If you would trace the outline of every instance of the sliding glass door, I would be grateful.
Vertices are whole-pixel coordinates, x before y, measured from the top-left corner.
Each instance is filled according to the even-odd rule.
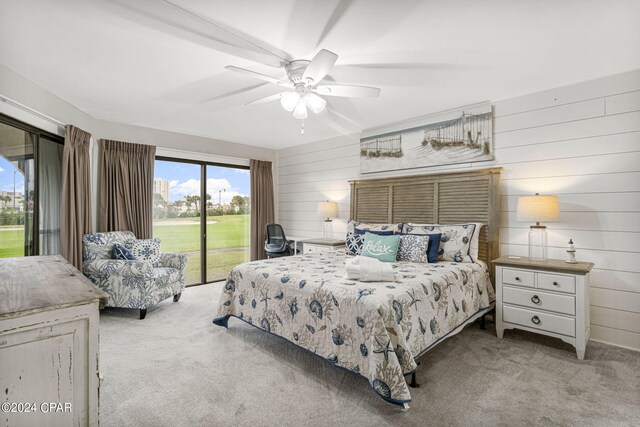
[[[61,167],[63,144],[63,139],[55,135],[51,135],[25,124],[5,116],[0,116],[0,258],[56,254],[60,253],[60,242],[59,238],[60,218]]]
[[[200,210],[198,202],[200,189],[200,165],[175,161],[155,160],[155,167],[153,209],[153,236],[161,239],[161,251],[166,252],[176,252],[186,254],[188,258],[185,281],[187,285],[198,284],[202,283],[200,270],[201,262],[201,237]]]
[[[249,261],[250,253],[249,227],[250,223],[249,180],[249,169],[242,169],[209,165],[206,168],[206,197],[207,201],[206,220],[206,281],[211,282],[225,279],[233,267],[241,263]]]
[[[218,165],[208,163],[158,157],[155,163],[154,192],[154,209],[153,236],[161,239],[161,250],[167,252],[178,252],[186,254],[188,258],[186,278],[186,284],[191,285],[221,280],[225,279],[234,266],[249,260],[249,227],[250,223],[249,188],[249,176],[247,168]]]

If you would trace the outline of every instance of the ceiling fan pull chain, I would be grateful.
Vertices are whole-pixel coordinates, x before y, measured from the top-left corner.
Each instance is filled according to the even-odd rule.
[[[304,120],[301,120],[301,135],[304,135]]]

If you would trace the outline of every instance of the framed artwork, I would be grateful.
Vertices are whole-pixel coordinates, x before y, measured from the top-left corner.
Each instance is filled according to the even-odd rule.
[[[362,174],[378,172],[494,160],[493,147],[493,108],[489,104],[480,108],[474,108],[470,111],[461,111],[446,114],[451,117],[408,129],[362,138],[360,142],[360,170]]]

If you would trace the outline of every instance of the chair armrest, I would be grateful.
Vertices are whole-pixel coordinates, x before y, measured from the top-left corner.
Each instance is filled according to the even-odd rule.
[[[95,260],[83,265],[83,273],[86,275],[90,275],[107,277],[112,275],[138,277],[142,277],[143,278],[150,275],[152,267],[151,263],[145,261],[127,260],[103,259],[99,260]]]
[[[187,255],[180,253],[168,252],[164,252],[160,254],[160,259],[157,264],[158,265],[164,267],[168,267],[175,268],[179,270],[185,270],[187,262]]]

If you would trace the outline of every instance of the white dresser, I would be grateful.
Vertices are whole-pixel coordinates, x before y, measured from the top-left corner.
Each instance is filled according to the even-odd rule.
[[[1,417],[3,426],[41,425],[96,426],[99,419],[98,337],[99,307],[107,302],[107,296],[61,256],[39,256],[22,258],[0,259],[0,382],[3,396]]]
[[[311,240],[302,240],[297,243],[303,243],[303,253],[306,254],[319,252],[334,251],[345,247],[345,240],[334,240],[314,239]]]
[[[534,260],[525,257],[517,258],[502,257],[493,261],[496,268],[496,330],[498,337],[502,338],[505,329],[516,328],[559,338],[575,347],[578,359],[583,360],[590,333],[589,298],[589,272],[593,267],[593,263],[580,262],[575,264],[566,263],[561,260],[549,259],[544,261]]]

